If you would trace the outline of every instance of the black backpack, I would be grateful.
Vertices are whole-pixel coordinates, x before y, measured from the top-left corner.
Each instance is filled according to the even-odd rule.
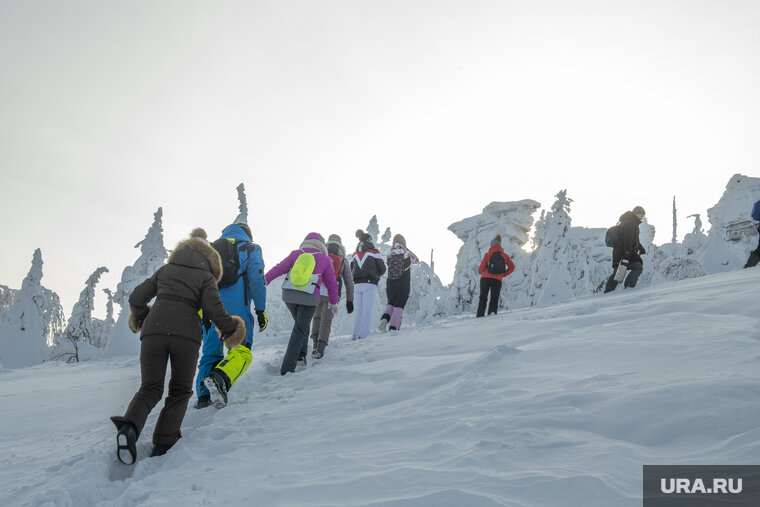
[[[619,224],[611,227],[606,231],[605,237],[605,243],[607,247],[614,248],[617,242],[619,234]]]
[[[223,274],[221,279],[218,284],[218,288],[225,288],[233,285],[238,282],[240,265],[238,250],[236,243],[226,238],[220,238],[211,243],[212,247],[219,253],[222,262]]]
[[[490,257],[488,262],[487,271],[490,274],[503,274],[507,272],[506,262],[503,256],[498,252],[493,252]]]

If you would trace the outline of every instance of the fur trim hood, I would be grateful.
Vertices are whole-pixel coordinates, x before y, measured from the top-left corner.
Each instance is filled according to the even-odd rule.
[[[191,238],[180,241],[170,255],[167,262],[170,263],[194,268],[203,269],[210,271],[218,283],[222,279],[223,270],[220,256],[216,250],[206,241],[199,237],[191,237]]]

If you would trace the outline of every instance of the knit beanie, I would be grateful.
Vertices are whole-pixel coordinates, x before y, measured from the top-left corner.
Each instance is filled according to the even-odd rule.
[[[632,213],[637,214],[645,215],[645,211],[643,207],[639,206],[637,206],[633,208]]]
[[[393,240],[392,239],[393,244],[399,243],[404,246],[405,249],[406,247],[406,241],[403,235],[399,234],[395,234],[397,235],[394,235]]]
[[[358,229],[355,234],[355,235],[359,240],[361,242],[371,241],[371,236],[367,233],[360,229]]]
[[[490,246],[492,247],[497,245],[501,245],[502,241],[502,238],[500,234],[496,234],[492,241],[491,239]]]
[[[342,245],[342,241],[340,236],[336,234],[332,234],[330,235],[329,235],[327,243],[329,244],[331,243],[335,243],[341,245]]]

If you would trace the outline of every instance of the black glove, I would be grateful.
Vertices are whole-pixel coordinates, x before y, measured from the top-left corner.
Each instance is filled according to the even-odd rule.
[[[347,301],[346,305],[347,313],[350,314],[353,312],[354,308],[354,306],[353,301]]]
[[[256,314],[259,327],[259,332],[261,332],[266,329],[266,328],[268,324],[268,319],[264,310],[256,310]]]

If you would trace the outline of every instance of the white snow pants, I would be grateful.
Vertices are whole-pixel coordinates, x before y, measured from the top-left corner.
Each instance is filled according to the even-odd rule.
[[[370,333],[370,327],[377,291],[377,286],[370,283],[358,283],[354,285],[354,303],[356,314],[352,336],[353,339],[362,338],[367,338]]]

